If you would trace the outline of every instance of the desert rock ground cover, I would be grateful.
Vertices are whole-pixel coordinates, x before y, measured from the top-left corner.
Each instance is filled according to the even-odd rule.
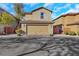
[[[41,37],[37,38],[35,37],[31,38],[27,38],[27,40],[25,37],[11,38],[0,38],[0,55],[3,56],[79,56],[79,37],[59,37],[61,36],[57,37],[52,36],[50,37]]]

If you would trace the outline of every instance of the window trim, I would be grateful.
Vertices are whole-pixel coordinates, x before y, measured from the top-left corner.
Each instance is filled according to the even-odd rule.
[[[41,12],[40,14],[40,18],[43,19],[44,19],[44,12]]]

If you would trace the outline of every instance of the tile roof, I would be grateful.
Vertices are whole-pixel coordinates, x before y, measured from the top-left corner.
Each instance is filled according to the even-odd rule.
[[[53,20],[54,21],[62,17],[68,16],[72,16],[79,15],[79,13],[66,13],[68,14],[64,14],[60,16]]]
[[[63,14],[62,17],[69,16],[74,16],[79,14],[79,13],[69,13],[67,14]]]
[[[41,9],[45,9],[51,12],[52,14],[52,11],[44,7],[40,7],[38,8],[31,11],[33,12],[27,12],[24,14],[31,14],[36,11]]]

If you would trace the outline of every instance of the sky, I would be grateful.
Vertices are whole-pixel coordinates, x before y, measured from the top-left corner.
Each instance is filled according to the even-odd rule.
[[[31,12],[31,11],[40,7],[44,7],[52,11],[51,19],[53,20],[58,17],[64,14],[71,13],[78,13],[79,11],[79,3],[24,3],[23,6],[23,11],[26,12]],[[0,3],[0,7],[4,9],[10,13],[14,15],[15,15],[15,12],[13,8],[13,4],[11,3]]]

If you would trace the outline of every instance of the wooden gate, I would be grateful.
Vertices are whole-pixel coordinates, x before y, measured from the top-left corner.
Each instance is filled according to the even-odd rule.
[[[4,30],[5,34],[12,34],[14,31],[12,27],[4,27]]]

